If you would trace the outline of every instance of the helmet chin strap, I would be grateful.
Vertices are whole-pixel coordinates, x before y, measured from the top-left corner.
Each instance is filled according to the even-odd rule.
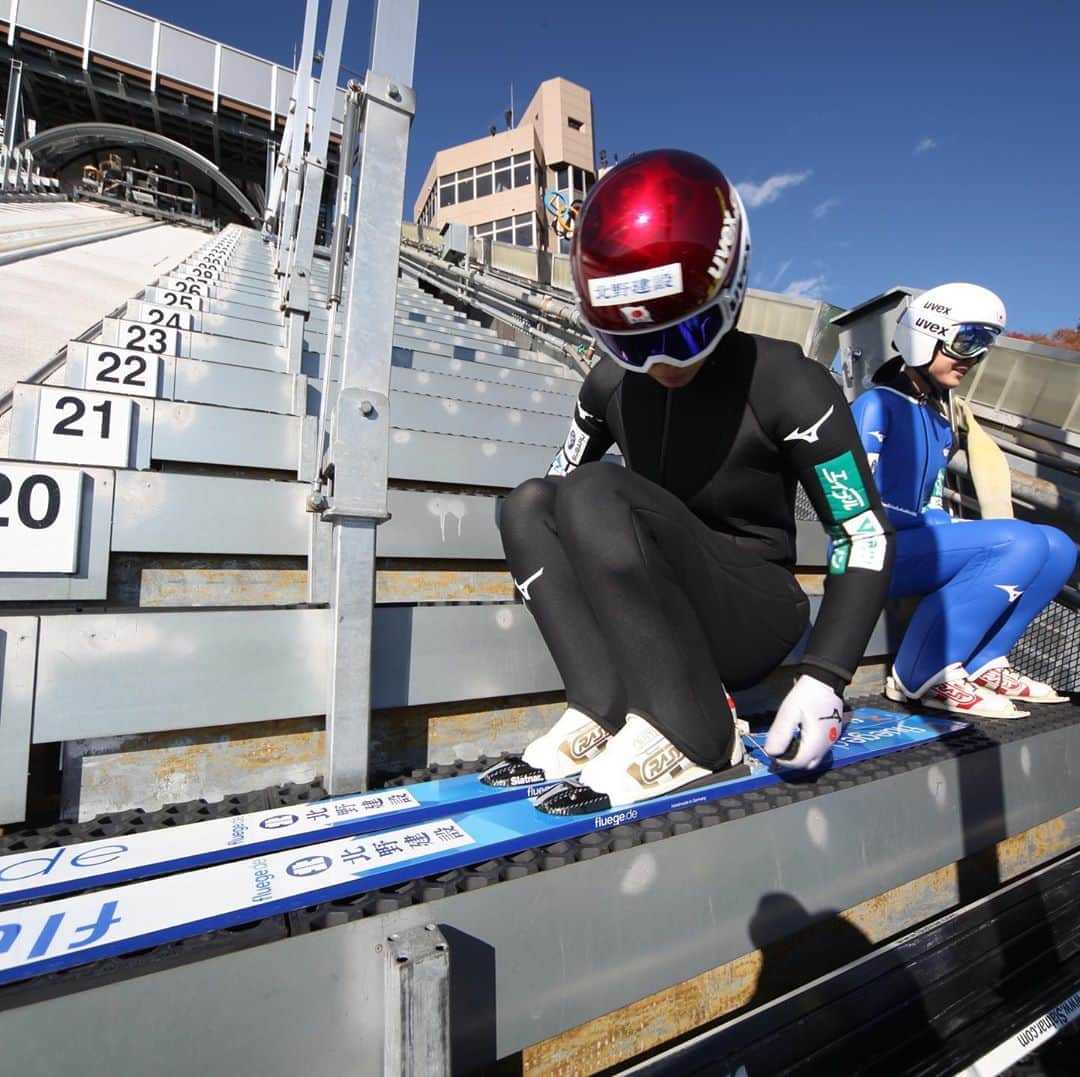
[[[909,378],[922,396],[934,402],[946,416],[949,412],[950,389],[938,383],[920,368],[907,366],[906,370]]]

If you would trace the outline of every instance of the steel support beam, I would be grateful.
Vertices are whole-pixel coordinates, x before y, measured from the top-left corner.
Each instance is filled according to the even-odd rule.
[[[397,1077],[450,1077],[450,1032],[449,951],[448,944],[434,923],[390,935],[384,951],[386,1019],[384,1029],[384,1054],[383,1073]]]
[[[335,353],[338,345],[336,333],[341,299],[345,254],[353,192],[352,163],[362,104],[362,91],[351,82],[346,97],[333,229],[333,237],[327,287],[328,299],[328,313],[325,340],[321,358],[322,387],[317,430],[317,469],[309,503],[314,511],[324,507],[323,485],[325,472],[327,422],[336,402]],[[311,518],[308,583],[310,603],[329,602],[332,548],[328,525],[314,512]]]
[[[387,470],[376,471],[373,459],[365,465],[357,451],[339,462],[337,458],[346,445],[344,419],[368,404],[366,433],[372,451],[388,454],[389,418],[388,411],[400,234],[400,220],[409,133],[414,106],[412,83],[419,0],[376,3],[370,68],[365,79],[364,144],[358,188],[341,381],[331,458],[334,467],[334,577],[331,589],[335,632],[327,731],[327,787],[334,793],[363,789],[367,785],[371,698],[370,678],[372,611],[367,595],[374,595],[375,527],[385,509]],[[349,476],[350,465],[364,467],[359,476]],[[348,500],[335,504],[344,492]],[[355,487],[360,496],[348,495]]]
[[[22,62],[18,60],[11,60],[8,90],[4,121],[3,145],[10,151],[18,141],[16,137],[16,128],[19,118],[19,109],[23,70]]]
[[[6,107],[4,117],[3,147],[5,151],[3,158],[3,169],[0,175],[0,191],[6,191],[8,187],[9,168],[16,140],[15,136],[18,120],[22,79],[22,62],[17,60],[11,60]]]
[[[333,234],[327,284],[327,303],[328,311],[325,340],[334,342],[341,302],[345,258],[354,189],[352,179],[352,161],[358,130],[363,91],[351,83],[346,99],[338,180],[335,198],[335,210],[332,230]],[[326,449],[325,438],[328,418],[333,409],[335,378],[334,348],[328,344],[324,350],[320,374],[324,383],[320,404],[318,441],[321,463]],[[320,466],[320,480],[324,469]]]
[[[299,206],[301,178],[300,173],[306,140],[306,125],[315,39],[320,0],[307,0],[300,61],[298,65],[290,107],[292,137],[284,177],[284,208],[279,222],[277,256],[275,270],[280,276],[285,273],[295,231]]]
[[[332,0],[323,54],[322,73],[318,93],[317,106],[307,153],[304,160],[303,183],[296,237],[290,255],[284,291],[284,307],[287,317],[290,372],[298,372],[302,358],[304,326],[310,310],[310,277],[318,217],[326,168],[330,128],[336,97],[336,80],[340,62],[349,0]]]

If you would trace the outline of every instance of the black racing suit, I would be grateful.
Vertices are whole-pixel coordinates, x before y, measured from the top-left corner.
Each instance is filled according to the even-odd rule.
[[[695,761],[713,770],[727,766],[734,734],[725,691],[755,684],[780,664],[804,634],[810,605],[795,580],[795,485],[800,481],[833,542],[824,598],[802,660],[802,670],[841,690],[851,679],[886,597],[892,564],[892,534],[847,404],[827,370],[805,358],[796,345],[734,331],[728,334],[689,385],[669,391],[646,375],[626,371],[605,357],[590,371],[581,388],[569,434],[546,477],[527,480],[507,498],[499,521],[509,567],[563,678],[568,702],[615,733],[629,711],[641,715]],[[626,466],[600,460],[613,442],[620,447]]]

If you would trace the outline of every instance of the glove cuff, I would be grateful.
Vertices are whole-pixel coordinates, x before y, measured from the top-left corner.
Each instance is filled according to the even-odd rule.
[[[803,663],[796,666],[794,671],[797,677],[803,675],[808,676],[830,687],[839,697],[843,698],[843,693],[849,682],[849,678],[813,663]]]

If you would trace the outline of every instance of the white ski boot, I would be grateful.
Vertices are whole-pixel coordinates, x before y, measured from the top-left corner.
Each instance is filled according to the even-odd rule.
[[[972,681],[979,687],[1011,700],[1023,703],[1048,704],[1065,703],[1069,702],[1068,697],[1060,694],[1048,683],[1038,681],[1023,674],[1010,665],[1007,657],[1002,656],[985,665],[971,676]]]
[[[542,795],[537,801],[538,808],[553,814],[576,814],[617,807],[671,793],[689,784],[717,777],[716,773],[694,763],[667,738],[641,717],[630,713],[622,729],[610,739],[605,749],[584,766],[578,781],[566,782]],[[742,738],[735,733],[728,768],[738,767],[745,757]]]
[[[1030,712],[1018,709],[1010,699],[974,682],[959,663],[953,663],[916,691],[909,691],[903,684],[894,668],[886,680],[884,694],[891,700],[943,711],[961,717],[973,717],[1011,719],[1026,717]]]
[[[578,773],[586,763],[597,755],[609,741],[610,733],[592,719],[572,707],[568,707],[562,716],[548,732],[532,741],[521,756],[509,756],[485,771],[481,778],[486,784],[501,786],[531,785],[546,781],[557,781]]]

